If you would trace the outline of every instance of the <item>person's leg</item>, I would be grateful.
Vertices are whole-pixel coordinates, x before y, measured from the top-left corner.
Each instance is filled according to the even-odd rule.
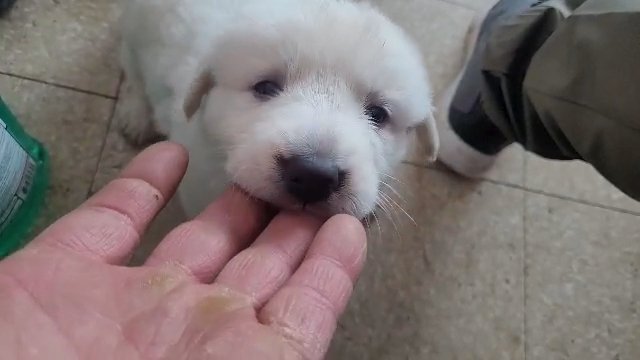
[[[634,0],[501,0],[489,13],[482,24],[475,48],[457,87],[445,101],[450,128],[444,131],[440,161],[461,174],[473,177],[488,169],[501,149],[517,141],[528,150],[551,159],[581,159],[590,163],[614,184],[635,198],[640,200],[640,40],[640,1]]]
[[[500,30],[501,26],[504,22],[522,16],[538,1],[534,0],[515,0],[513,1],[499,1],[489,12],[478,17],[474,22],[468,35],[466,47],[467,55],[464,67],[456,78],[448,87],[437,106],[438,113],[445,118],[445,128],[440,130],[441,142],[439,160],[453,170],[462,175],[473,178],[480,176],[490,169],[500,151],[515,141],[508,138],[489,118],[483,107],[482,94],[484,57],[493,34]],[[501,51],[505,52],[513,45],[503,45]]]

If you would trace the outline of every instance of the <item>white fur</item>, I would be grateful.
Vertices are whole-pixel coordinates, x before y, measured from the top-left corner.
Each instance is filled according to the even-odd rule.
[[[318,153],[334,158],[349,173],[347,186],[325,203],[311,206],[309,210],[329,215],[344,212],[361,218],[374,211],[384,174],[390,174],[406,153],[412,128],[427,123],[431,137],[429,157],[434,157],[439,143],[431,114],[431,91],[419,51],[403,32],[370,5],[338,0],[129,0],[124,12],[122,58],[127,80],[126,106],[130,117],[124,120],[121,129],[131,140],[141,141],[153,135],[153,129],[186,146],[190,153],[190,166],[178,194],[189,216],[198,213],[232,181],[255,196],[285,208],[300,207],[283,191],[275,160],[276,156],[304,153]],[[196,80],[203,72],[212,75],[216,84],[203,100],[197,113],[188,120],[182,107]],[[277,77],[283,81],[285,89],[281,95],[268,101],[262,101],[253,96],[252,87],[256,82]],[[365,106],[372,101],[386,104],[391,112],[391,122],[379,130],[374,127],[364,113]]]

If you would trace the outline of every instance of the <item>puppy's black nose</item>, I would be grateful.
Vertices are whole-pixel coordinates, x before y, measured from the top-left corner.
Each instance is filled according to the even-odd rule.
[[[328,158],[307,156],[294,156],[289,158],[281,158],[280,163],[283,179],[287,192],[296,199],[304,204],[311,204],[320,202],[326,200],[343,185],[345,176],[344,172],[340,170],[336,163]]]

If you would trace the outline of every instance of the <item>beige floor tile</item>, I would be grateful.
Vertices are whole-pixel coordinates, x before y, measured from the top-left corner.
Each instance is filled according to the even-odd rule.
[[[442,0],[442,1],[457,5],[460,5],[472,9],[484,10],[489,8],[495,4],[498,0]]]
[[[524,194],[520,191],[486,183],[476,184],[458,180],[439,172],[405,165],[400,179],[405,185],[406,210],[416,219],[417,227],[407,220],[397,220],[397,231],[388,221],[382,220],[383,235],[379,236],[377,226],[372,227],[367,268],[357,287],[356,294],[341,324],[328,359],[465,359],[514,360],[523,359],[523,206]]]
[[[582,162],[551,161],[543,159],[533,154],[529,154],[526,162],[525,179],[525,186],[532,189],[594,203],[640,213],[640,204],[617,189],[606,180],[589,165]]]
[[[0,71],[61,84],[108,95],[114,95],[118,84],[119,70],[117,59],[118,52],[115,38],[116,22],[118,11],[117,1],[109,0],[58,0],[54,1],[34,0],[20,0],[6,19],[0,20],[0,52],[2,56],[0,63]]]
[[[118,132],[115,125],[120,117],[122,112],[122,100],[119,100],[116,105],[113,118],[107,134],[103,151],[100,157],[99,163],[93,184],[92,193],[105,186],[109,181],[113,180],[128,163],[141,149],[130,146],[127,142]]]
[[[40,228],[74,208],[85,199],[95,172],[100,152],[113,106],[112,100],[29,81],[0,75],[0,94],[15,113],[28,132],[45,144],[51,156],[52,179],[45,212],[42,219]]]
[[[631,360],[640,358],[640,218],[633,216],[536,195],[530,195],[527,201],[526,239],[527,269],[527,320],[528,360],[576,359],[592,360]]]
[[[93,184],[92,192],[96,192],[117,176],[122,169],[140,150],[134,147],[130,146],[118,132],[115,125],[121,115],[121,100],[116,106],[111,128],[109,130]],[[132,264],[136,265],[142,263],[151,252],[157,245],[160,240],[172,229],[184,220],[185,216],[178,202],[173,199],[153,223],[145,235],[132,260]]]
[[[483,176],[483,178],[510,184],[520,185],[524,185],[524,172],[526,152],[522,147],[516,144],[504,150],[499,156],[493,168],[489,170],[489,172]]]

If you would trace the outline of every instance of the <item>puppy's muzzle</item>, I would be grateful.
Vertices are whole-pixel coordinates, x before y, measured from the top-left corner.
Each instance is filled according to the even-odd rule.
[[[335,161],[326,157],[314,156],[304,156],[296,155],[286,158],[283,157],[278,160],[284,186],[286,190],[291,196],[302,204],[307,205],[326,201],[344,185],[346,177],[346,172],[340,169]]]

